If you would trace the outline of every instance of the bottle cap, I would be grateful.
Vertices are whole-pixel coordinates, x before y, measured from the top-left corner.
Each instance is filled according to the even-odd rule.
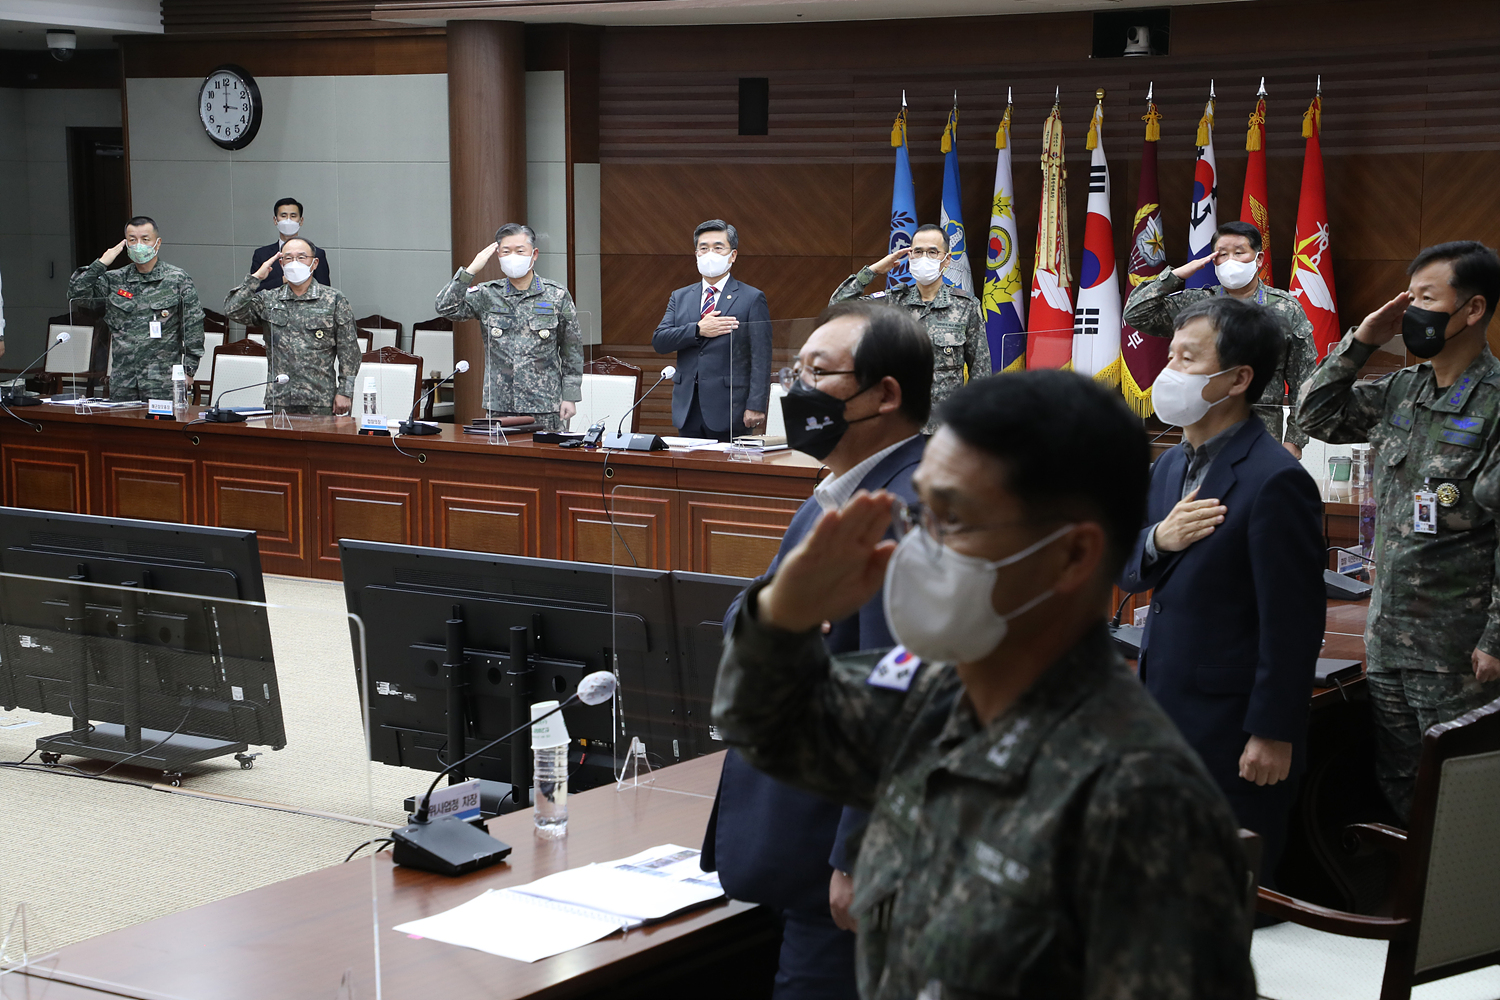
[[[562,714],[559,712],[532,724],[532,746],[534,750],[567,746],[570,741]],[[533,720],[559,706],[557,699],[535,703],[531,707],[531,716]]]
[[[172,378],[175,380],[186,380],[185,367],[181,364],[174,364],[172,367]]]

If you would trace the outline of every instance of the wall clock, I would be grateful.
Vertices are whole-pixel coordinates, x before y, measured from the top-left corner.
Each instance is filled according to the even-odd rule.
[[[254,79],[245,69],[227,63],[211,71],[200,88],[198,107],[201,122],[209,138],[220,147],[232,150],[244,148],[255,138],[262,120],[262,98]]]

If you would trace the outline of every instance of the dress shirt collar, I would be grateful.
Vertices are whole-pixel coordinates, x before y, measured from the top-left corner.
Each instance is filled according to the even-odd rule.
[[[1188,462],[1189,469],[1193,467],[1195,462],[1199,465],[1209,464],[1224,447],[1246,421],[1241,420],[1226,428],[1195,449],[1185,437],[1180,444]]]
[[[705,278],[701,280],[701,294],[706,295],[707,289],[711,287],[715,289],[715,300],[717,302],[730,276],[730,272],[728,270],[718,278],[711,281]]]
[[[840,508],[851,498],[864,478],[886,457],[912,440],[916,435],[912,435],[869,456],[841,475],[828,478],[817,484],[814,489],[814,496],[824,511]]]

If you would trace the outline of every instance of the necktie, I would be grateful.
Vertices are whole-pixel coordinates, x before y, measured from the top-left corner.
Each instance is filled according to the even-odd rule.
[[[714,308],[717,291],[713,286],[708,286],[705,290],[704,300],[700,316],[700,320],[706,317]]]

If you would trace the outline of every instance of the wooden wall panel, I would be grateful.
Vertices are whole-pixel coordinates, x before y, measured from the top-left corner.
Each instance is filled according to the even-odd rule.
[[[180,38],[170,33],[158,36],[132,35],[120,37],[125,77],[202,77],[224,62],[241,65],[256,76],[371,75],[446,73],[446,40],[441,29],[383,29],[372,33],[367,22],[363,34],[332,37],[276,35]]]
[[[102,456],[104,501],[103,514],[110,516],[180,523],[201,523],[195,465],[194,461],[105,452]]]
[[[538,486],[492,486],[440,480],[433,480],[430,485],[432,518],[431,541],[435,547],[461,549],[525,556],[541,556],[542,487]]]
[[[778,550],[784,534],[800,504],[794,501],[778,501],[757,497],[701,497],[685,497],[689,548],[689,563],[696,572],[753,577],[765,572]]]
[[[670,568],[673,564],[673,495],[621,498],[611,501],[612,516],[599,493],[558,490],[556,494],[557,510],[557,555],[559,559],[654,568]]]
[[[93,513],[90,502],[88,453],[82,450],[24,447],[6,445],[1,452],[5,468],[5,504],[9,506],[76,513]]]
[[[422,499],[419,479],[388,476],[363,475],[321,472],[316,473],[316,493],[320,511],[317,561],[322,564],[314,569],[314,575],[339,574],[338,541],[347,538],[417,545],[423,543],[420,533]]]
[[[309,558],[305,529],[306,503],[304,473],[302,468],[215,462],[204,462],[203,469],[205,523],[216,526],[256,530],[262,556],[280,556],[304,562]]]

